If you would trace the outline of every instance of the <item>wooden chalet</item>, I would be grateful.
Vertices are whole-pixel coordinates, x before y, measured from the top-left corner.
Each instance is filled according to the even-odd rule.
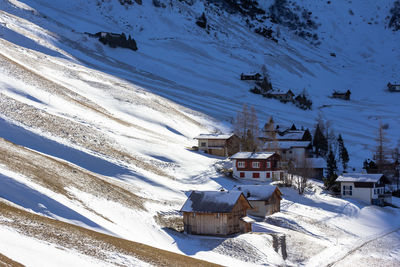
[[[389,181],[384,174],[374,174],[352,173],[347,173],[340,176],[336,179],[336,182],[340,183],[341,193],[342,197],[355,198],[364,201],[370,204],[378,205],[382,206],[388,203],[391,203],[391,194],[387,193],[386,192],[385,184],[389,184]]]
[[[400,92],[400,84],[391,84],[390,81],[387,85],[388,90],[391,92]]]
[[[271,92],[266,94],[267,97],[273,98],[277,99],[281,101],[289,102],[293,101],[294,93],[290,90],[289,90],[285,93],[277,93]]]
[[[278,180],[283,178],[284,173],[281,167],[280,161],[281,159],[280,155],[274,152],[239,152],[230,157],[233,162],[233,177],[240,179],[246,179],[256,181],[265,181]]]
[[[241,80],[251,80],[260,81],[262,76],[260,73],[252,74],[246,74],[248,75],[241,73]]]
[[[344,92],[340,92],[334,91],[332,94],[332,98],[336,98],[346,100],[350,100],[350,96],[351,94],[350,90],[347,90],[347,91],[343,93]]]
[[[269,185],[241,185],[233,187],[233,189],[241,192],[245,195],[247,199],[253,208],[246,213],[249,215],[261,217],[265,217],[272,214],[280,211],[280,202],[282,199],[282,194],[277,186]]]
[[[228,235],[238,233],[243,233],[251,231],[251,219],[246,216],[247,210],[253,208],[244,195],[239,191],[192,191],[180,211],[183,212],[184,230],[188,234],[211,235]]]
[[[193,139],[198,139],[198,146],[199,150],[203,151],[209,154],[223,157],[227,157],[232,155],[239,151],[240,147],[240,138],[234,134],[201,134]]]
[[[105,45],[108,45],[113,48],[119,47],[126,48],[130,49],[135,51],[138,50],[136,42],[130,35],[129,35],[128,39],[124,33],[118,34],[119,33],[103,32],[99,32],[91,36],[93,36],[98,37],[100,42],[101,42]]]

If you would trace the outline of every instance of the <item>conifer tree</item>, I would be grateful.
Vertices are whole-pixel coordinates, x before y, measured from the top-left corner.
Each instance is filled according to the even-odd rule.
[[[348,165],[349,159],[349,155],[347,150],[344,144],[341,134],[340,133],[338,139],[339,153],[339,157],[341,161],[343,168],[343,170],[347,170],[346,169]]]
[[[337,171],[337,165],[336,161],[335,156],[332,150],[330,150],[327,159],[327,175],[325,179],[324,180],[324,184],[327,189],[329,189],[334,185],[337,178],[338,177],[336,173]]]
[[[328,149],[328,145],[326,137],[325,137],[320,128],[319,123],[318,123],[316,127],[315,133],[314,136],[313,144],[315,151],[315,153],[317,157],[322,156],[324,157],[326,154]]]
[[[305,141],[312,141],[312,137],[310,132],[308,128],[307,128],[304,133],[302,140]]]

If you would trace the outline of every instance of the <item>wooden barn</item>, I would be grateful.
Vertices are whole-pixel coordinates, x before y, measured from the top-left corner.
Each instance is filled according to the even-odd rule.
[[[241,80],[251,80],[260,81],[262,79],[262,75],[260,73],[252,74],[248,74],[248,75],[241,73]]]
[[[269,185],[240,185],[235,187],[232,189],[242,192],[246,197],[253,208],[254,209],[248,210],[247,214],[260,217],[265,217],[272,214],[280,211],[280,202],[282,199],[282,194],[277,186]]]
[[[181,209],[183,213],[184,231],[189,234],[210,235],[228,235],[238,233],[244,233],[251,230],[251,219],[246,216],[247,210],[251,209],[252,207],[244,195],[239,191],[192,191],[187,200]]]
[[[390,81],[387,85],[388,90],[391,92],[400,92],[400,84],[391,84]]]
[[[281,101],[289,102],[293,101],[294,93],[290,90],[289,90],[285,93],[277,93],[279,92],[274,93],[274,92],[268,93],[264,96],[277,99]]]
[[[350,100],[350,96],[351,94],[350,90],[347,90],[347,91],[343,93],[344,92],[340,92],[334,91],[332,94],[332,98],[336,98],[346,100]]]

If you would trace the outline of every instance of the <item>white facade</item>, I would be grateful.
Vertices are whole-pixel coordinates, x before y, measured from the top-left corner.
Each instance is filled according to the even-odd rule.
[[[370,204],[371,204],[372,200],[374,199],[378,199],[379,194],[383,194],[384,192],[384,188],[382,187],[366,188],[355,187],[353,182],[341,182],[341,195],[344,197],[358,199],[366,202]]]

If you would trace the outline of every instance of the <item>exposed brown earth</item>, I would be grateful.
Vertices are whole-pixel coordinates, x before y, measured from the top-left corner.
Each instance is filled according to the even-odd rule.
[[[81,191],[89,193],[97,197],[114,201],[134,209],[144,210],[143,202],[145,200],[122,187],[108,182],[105,178],[100,175],[95,174],[76,166],[68,163],[31,150],[21,146],[16,145],[0,137],[0,164],[7,166],[7,168],[17,173],[21,174],[44,187],[49,189],[54,192],[62,194],[75,201],[75,197],[70,195],[66,188],[71,187],[75,188]]]
[[[140,260],[156,266],[218,266],[218,265],[160,249],[139,243],[100,233],[77,226],[31,213],[0,201],[0,214],[7,220],[0,220],[0,223],[16,230],[21,234],[61,246],[98,259],[115,264],[110,257],[110,252],[131,256]]]
[[[9,258],[0,253],[0,266],[7,267],[22,267],[25,266],[21,264],[13,260],[12,260]]]

